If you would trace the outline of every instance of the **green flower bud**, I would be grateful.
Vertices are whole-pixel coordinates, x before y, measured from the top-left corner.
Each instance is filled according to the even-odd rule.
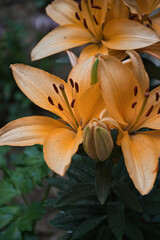
[[[93,159],[95,159],[101,161],[105,161],[110,155],[112,151],[113,147],[113,142],[110,131],[106,124],[103,123],[99,121],[94,121],[94,122],[86,126],[83,133],[83,144],[85,152]]]

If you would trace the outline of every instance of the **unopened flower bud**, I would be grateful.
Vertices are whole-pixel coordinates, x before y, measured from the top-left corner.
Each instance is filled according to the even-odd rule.
[[[90,124],[85,127],[83,135],[83,144],[85,152],[93,159],[96,159],[100,161],[105,161],[110,155],[112,151],[113,147],[113,142],[110,131],[106,124],[98,121]]]

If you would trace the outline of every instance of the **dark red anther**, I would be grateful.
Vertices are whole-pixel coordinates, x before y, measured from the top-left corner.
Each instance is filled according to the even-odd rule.
[[[94,2],[95,1],[91,0],[91,4],[92,8],[94,4]]]
[[[48,100],[51,105],[54,105],[54,103],[51,97],[49,96],[48,95]]]
[[[92,8],[101,10],[101,7],[97,5],[93,5]]]
[[[136,96],[138,92],[138,88],[139,87],[135,86],[134,91],[134,95]]]
[[[159,107],[157,114],[160,114],[160,109]]]
[[[159,97],[160,97],[158,92],[156,92],[156,101],[160,100],[159,99]]]
[[[59,87],[60,90],[63,91],[64,91],[64,84],[60,84]]]
[[[73,79],[70,78],[69,80],[72,87],[73,88],[74,88],[74,84]]]
[[[75,16],[79,21],[80,19],[80,18],[77,12],[76,11]]]
[[[55,83],[54,85],[53,83],[53,87],[56,93],[59,94],[59,91]]]
[[[74,98],[71,103],[71,107],[74,108],[75,100]]]
[[[150,115],[152,111],[154,106],[152,105],[148,110],[146,114],[146,118],[147,117]]]
[[[59,102],[58,105],[59,110],[63,111],[63,108]]]
[[[88,29],[88,27],[85,17],[83,20],[83,23],[86,29]]]
[[[85,3],[88,3],[88,0],[84,0]]]
[[[77,82],[75,82],[75,87],[77,94],[79,91],[79,86]]]
[[[82,7],[80,2],[78,5],[80,11],[82,11]]]
[[[132,110],[137,104],[137,102],[134,102],[132,105]]]
[[[94,22],[95,22],[97,26],[98,24],[98,22],[95,16],[93,15]]]

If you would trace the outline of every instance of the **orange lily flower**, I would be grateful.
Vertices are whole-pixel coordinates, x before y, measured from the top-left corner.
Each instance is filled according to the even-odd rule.
[[[121,146],[127,170],[135,186],[142,195],[149,193],[153,186],[158,170],[158,158],[160,155],[160,87],[156,88],[149,93],[149,79],[139,55],[133,51],[127,52],[130,56],[130,60],[125,62],[126,64],[122,63],[112,56],[101,56],[99,64],[99,81],[103,98],[107,108],[107,114],[106,112],[101,115],[101,119],[112,127],[118,129],[119,133],[117,140],[117,144]],[[144,128],[154,129],[149,131],[144,131]]]
[[[120,0],[114,0],[110,1],[104,0],[82,0],[79,4],[72,0],[54,0],[46,9],[47,14],[56,22],[61,25],[53,30],[42,39],[32,51],[31,55],[33,60],[36,60],[71,48],[87,44],[91,44],[84,48],[84,49],[80,55],[80,62],[98,53],[114,55],[120,59],[124,59],[125,55],[123,50],[138,49],[146,47],[158,42],[160,37],[152,30],[144,26],[140,23],[129,19],[129,12],[127,6]]]
[[[158,0],[124,0],[124,3],[128,6],[130,10],[133,15],[133,19],[138,21],[150,28],[156,32],[159,37],[160,35],[160,13],[153,14],[153,13],[156,9],[160,8],[160,1]],[[159,59],[160,59],[160,43],[156,43],[148,47],[141,49],[140,48],[140,52],[144,52],[149,54]]]
[[[17,84],[27,97],[31,99],[35,104],[61,117],[61,119],[56,120],[46,116],[34,116],[21,118],[11,122],[2,128],[0,130],[0,145],[23,146],[28,146],[36,144],[44,145],[43,149],[44,153],[44,158],[48,166],[55,172],[63,176],[70,164],[72,156],[74,155],[77,150],[79,145],[82,141],[83,130],[86,124],[88,124],[92,118],[98,117],[100,111],[105,107],[100,92],[98,83],[90,87],[90,69],[85,70],[85,66],[82,64],[77,65],[70,73],[67,83],[59,78],[44,71],[28,66],[21,64],[13,64],[11,67]],[[94,59],[90,59],[90,63],[87,61],[90,66]]]

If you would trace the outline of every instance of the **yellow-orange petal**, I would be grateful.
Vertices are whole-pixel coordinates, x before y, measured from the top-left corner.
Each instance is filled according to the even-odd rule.
[[[126,52],[123,50],[117,50],[107,49],[109,50],[108,55],[114,56],[115,57],[121,61],[125,59],[127,56]]]
[[[123,137],[121,141],[121,145],[124,157],[127,170],[135,186],[139,192],[143,195],[148,194],[151,190],[154,184],[157,175],[158,167],[158,154],[157,149],[155,145],[150,139],[149,137],[142,134],[133,135],[129,137],[128,132],[124,132],[124,133]]]
[[[44,150],[44,158],[49,168],[58,174],[62,176],[64,175],[70,165],[72,156],[75,154],[78,149],[79,144],[82,142],[82,130],[78,128],[78,132],[76,133],[66,128],[61,128],[53,130],[50,134],[49,134],[45,140],[44,145],[43,152]]]
[[[136,52],[132,50],[128,51],[127,52],[127,53],[130,57],[132,62],[132,66],[133,66],[132,70],[135,76],[139,83],[141,88],[142,94],[144,94],[147,88],[148,90],[149,86],[149,78],[147,73],[145,69],[141,58],[139,54]]]
[[[13,64],[15,65],[11,65],[11,70],[12,68],[13,75],[17,84],[24,94],[33,102],[37,105],[56,114],[61,117],[65,120],[69,120],[64,116],[64,111],[60,111],[56,106],[63,101],[61,99],[60,97],[55,91],[53,87],[53,83],[57,85],[57,87],[61,84],[63,84],[67,93],[67,96],[71,97],[71,92],[69,86],[61,79],[57,77],[42,70],[25,65],[21,64]],[[52,99],[54,104],[51,104],[48,99],[49,96]]]
[[[95,38],[91,34],[85,27],[78,25],[64,25],[56,28],[46,35],[34,48],[31,53],[32,60],[37,60],[51,55],[68,49],[86,44],[90,42],[95,42]]]
[[[137,50],[140,52],[143,52],[148,54],[158,59],[160,59],[160,42],[155,44],[154,44],[148,47]]]
[[[136,129],[138,129],[146,127],[148,128],[160,130],[160,86],[152,90],[149,94],[150,95],[149,97],[146,105],[140,120],[137,125],[137,127],[135,126]]]
[[[85,90],[91,86],[91,75],[92,69],[95,59],[95,57],[92,57],[88,59],[87,60],[77,64],[71,71],[68,77],[68,82],[70,78],[71,79],[75,82],[77,82],[79,86],[79,93],[76,98],[82,94]]]
[[[78,10],[78,5],[75,1],[71,0],[56,0],[54,1],[46,7],[46,11],[48,16],[60,25],[73,24],[80,24],[80,21],[76,18],[75,14]]]
[[[72,67],[75,67],[78,63],[78,57],[71,51],[68,50],[66,51],[70,61]]]
[[[99,83],[98,83],[96,84],[95,84],[86,90],[80,97],[77,104],[77,107],[82,120],[82,124],[83,128],[92,118],[98,118],[101,112],[105,107],[99,87]]]
[[[139,84],[133,73],[129,70],[127,66],[115,58],[111,56],[100,56],[99,58],[98,75],[101,91],[107,109],[111,115],[117,122],[125,127],[130,123],[131,123],[134,117],[136,112],[138,113],[141,107],[143,97],[141,93]],[[135,90],[137,90],[136,92],[135,94]]]
[[[83,49],[81,53],[80,54],[79,58],[79,62],[82,62],[95,55],[100,53],[101,54],[108,55],[108,48],[104,47],[106,46],[95,44],[91,44],[89,45]]]
[[[160,39],[154,31],[135,21],[123,18],[119,18],[121,19],[114,19],[107,24],[104,29],[104,34],[105,40],[101,42],[107,47],[112,49],[123,50],[129,50],[142,48],[153,44],[159,41]]]
[[[146,136],[149,137],[149,138],[155,145],[157,149],[158,155],[160,158],[160,131],[158,130],[150,130],[152,131],[147,131],[139,134]]]
[[[136,0],[123,0],[123,1],[126,5],[127,6],[128,6],[131,12],[131,13],[139,15],[138,16],[140,20],[142,17],[141,15],[144,14],[140,11],[143,9],[139,9],[139,8],[137,4]]]
[[[108,10],[107,12],[105,21],[104,26],[112,19],[117,18],[129,18],[129,12],[128,7],[124,4],[123,0],[110,0],[112,1],[108,1]]]
[[[28,146],[36,144],[41,144],[43,145],[44,140],[48,134],[52,131],[57,128],[63,127],[65,125],[58,121],[48,117],[42,116],[33,116],[29,117],[24,117],[13,121],[4,126],[4,127],[0,129],[0,146],[4,145],[19,146]]]

